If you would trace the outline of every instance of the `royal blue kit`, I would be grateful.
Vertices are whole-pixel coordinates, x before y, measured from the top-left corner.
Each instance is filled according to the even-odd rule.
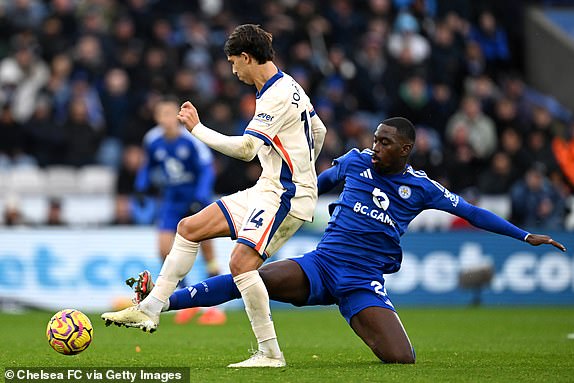
[[[177,138],[168,140],[163,133],[163,129],[156,127],[146,134],[144,141],[144,146],[147,157],[146,164],[139,171],[136,178],[136,191],[144,191],[150,186],[152,169],[160,167],[162,176],[162,197],[160,213],[158,224],[159,228],[163,230],[176,231],[178,222],[190,213],[190,209],[195,202],[199,208],[203,208],[211,202],[214,179],[214,171],[212,167],[212,155],[210,149],[183,128]]]
[[[473,206],[435,181],[428,178],[424,172],[415,170],[408,164],[400,174],[382,175],[376,172],[372,163],[372,151],[354,149],[334,161],[334,166],[319,175],[319,194],[324,193],[343,181],[344,188],[338,199],[330,206],[331,217],[324,234],[316,249],[300,258],[293,258],[304,270],[310,281],[311,292],[308,304],[338,304],[342,315],[349,321],[352,316],[368,306],[393,307],[385,291],[383,274],[395,273],[400,269],[402,258],[400,239],[410,222],[423,210],[434,209],[445,211],[463,217],[477,227],[522,240],[529,234],[486,210]]]

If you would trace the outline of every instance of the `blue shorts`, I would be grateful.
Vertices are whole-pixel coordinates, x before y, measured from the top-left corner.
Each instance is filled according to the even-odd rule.
[[[358,268],[348,264],[341,267],[341,263],[323,252],[315,250],[300,257],[290,259],[298,263],[308,278],[310,285],[310,294],[306,305],[325,305],[338,304],[340,312],[349,324],[352,317],[366,308],[376,306],[396,311],[385,290],[383,276],[375,271]]]
[[[176,232],[179,221],[187,216],[191,215],[191,211],[190,211],[193,201],[182,201],[180,200],[176,201],[169,199],[162,200],[159,208],[158,221],[157,226],[160,231],[165,231]],[[204,207],[202,203],[202,208]]]

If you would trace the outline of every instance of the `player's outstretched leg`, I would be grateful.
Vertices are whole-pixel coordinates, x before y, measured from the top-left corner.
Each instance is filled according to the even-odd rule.
[[[177,324],[183,324],[187,323],[203,309],[202,315],[197,320],[198,325],[207,325],[212,326],[225,324],[227,319],[225,312],[219,309],[215,306],[233,299],[239,298],[240,294],[237,290],[231,275],[220,275],[217,273],[209,278],[195,285],[191,285],[175,291],[164,306],[162,311],[166,311],[177,310],[178,314],[184,313],[184,315],[176,315],[173,321]],[[146,270],[138,274],[138,279],[132,278],[126,280],[126,284],[134,288],[135,296],[132,300],[134,304],[138,304],[149,295],[154,286],[153,279],[150,271]],[[202,303],[206,306],[197,306]]]
[[[155,331],[159,323],[160,314],[178,284],[192,268],[198,252],[200,242],[215,237],[230,236],[230,230],[226,219],[218,205],[214,203],[192,216],[184,218],[179,222],[177,232],[172,247],[163,264],[153,289],[145,299],[135,306],[116,312],[109,312],[102,314],[102,318],[108,324],[114,323],[121,326],[140,328],[146,331]]]
[[[110,312],[104,313],[101,317],[108,325],[112,323],[121,326],[139,328],[145,331],[154,332],[159,324],[159,317],[163,307],[178,283],[191,269],[195,260],[199,246],[199,243],[185,239],[181,234],[176,235],[172,249],[163,264],[155,286],[145,299],[135,306],[116,312]]]

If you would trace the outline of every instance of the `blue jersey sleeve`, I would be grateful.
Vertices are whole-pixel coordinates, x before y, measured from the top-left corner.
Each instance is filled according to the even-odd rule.
[[[457,215],[467,220],[468,222],[477,227],[485,230],[504,235],[520,240],[524,241],[529,233],[519,228],[495,214],[485,209],[480,208],[470,204],[461,198],[453,214]]]
[[[345,171],[348,163],[351,158],[359,154],[359,152],[357,149],[353,149],[342,156],[333,160],[333,166],[330,168],[322,172],[318,177],[318,194],[321,195],[331,190],[341,182],[344,178]]]
[[[458,216],[465,219],[475,227],[495,233],[508,236],[523,241],[529,233],[519,228],[495,214],[485,209],[480,208],[469,203],[459,196],[450,192],[435,181],[431,181],[434,187],[429,187],[430,193],[427,208],[431,208],[444,211]]]
[[[337,176],[338,174],[338,165],[336,165],[322,172],[318,177],[318,194],[321,195],[333,189],[340,181]]]

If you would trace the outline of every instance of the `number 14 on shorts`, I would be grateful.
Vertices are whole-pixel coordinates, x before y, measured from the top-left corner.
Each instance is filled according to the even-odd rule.
[[[246,223],[244,230],[254,230],[258,229],[262,227],[264,222],[263,217],[264,210],[253,209]]]

